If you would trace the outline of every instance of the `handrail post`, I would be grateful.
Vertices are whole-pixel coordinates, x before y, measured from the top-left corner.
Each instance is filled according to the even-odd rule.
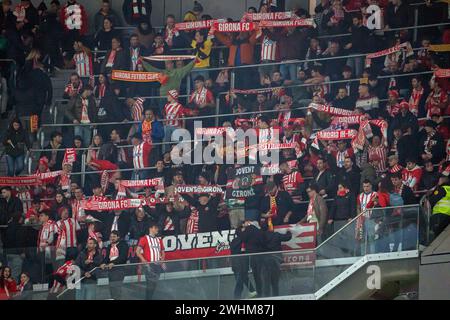
[[[217,128],[219,125],[219,115],[218,117],[220,110],[220,95],[218,95],[216,99],[216,111],[215,124]]]
[[[414,26],[417,28],[414,28],[413,35],[413,39],[415,43],[417,41],[418,33],[418,27],[417,29],[418,23],[418,19],[419,15],[418,12],[418,8],[417,5],[414,9]]]
[[[231,91],[235,89],[235,71],[236,70],[232,69],[230,75],[230,89]],[[230,97],[231,104],[232,106],[234,101],[233,97]]]
[[[187,81],[186,86],[186,93],[188,96],[186,103],[187,104],[189,100],[189,95],[191,91],[191,74],[190,72],[186,78]]]
[[[81,163],[81,173],[82,171],[81,178],[81,185],[84,189],[85,181],[85,176],[86,168],[85,170],[86,162],[86,154],[84,153],[82,154]]]
[[[42,129],[41,129],[38,134],[39,136],[40,143],[40,147],[43,148],[44,146],[44,134]]]
[[[57,115],[59,103],[58,101],[55,101],[55,103],[53,107],[54,111],[53,112],[53,123],[56,124],[57,122]]]
[[[31,175],[32,169],[32,161],[31,152],[29,152],[26,158],[27,169],[28,171],[28,175]]]

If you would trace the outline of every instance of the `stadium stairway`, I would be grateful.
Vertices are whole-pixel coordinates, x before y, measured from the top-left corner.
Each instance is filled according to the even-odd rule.
[[[450,225],[424,250],[421,256],[420,266],[419,297],[422,300],[450,300],[450,275],[449,271],[450,267]]]

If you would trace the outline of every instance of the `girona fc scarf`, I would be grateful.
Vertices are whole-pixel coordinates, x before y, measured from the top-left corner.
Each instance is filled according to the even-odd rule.
[[[232,89],[231,92],[237,94],[247,94],[245,95],[254,94],[260,94],[269,93],[273,93],[277,91],[280,91],[280,88],[264,88],[260,89],[250,89],[246,90],[236,89]]]
[[[137,180],[121,180],[119,185],[125,188],[136,188],[153,187],[164,188],[163,182],[163,178],[153,178],[155,179]]]
[[[342,130],[324,130],[317,132],[316,137],[320,140],[324,140],[331,141],[338,140],[353,139],[357,136],[357,131],[352,129],[346,129]]]
[[[215,23],[214,21],[212,28],[217,31],[220,32],[247,32],[255,30],[256,24],[252,22],[220,22],[216,21]]]
[[[0,186],[36,186],[41,184],[41,182],[38,176],[27,176],[25,177],[0,177]]]
[[[316,28],[316,24],[312,18],[308,19],[298,19],[281,21],[277,20],[269,20],[261,21],[260,23],[260,27],[263,28],[274,28],[295,27],[311,27]]]
[[[259,21],[278,20],[299,19],[297,15],[294,14],[296,13],[290,12],[269,12],[267,13],[245,13],[242,19],[244,21]]]
[[[386,121],[382,120],[370,120],[368,121],[365,115],[359,115],[355,116],[350,116],[334,117],[331,124],[333,125],[342,124],[360,124],[360,128],[364,131],[366,137],[370,138],[373,135],[369,124],[372,124],[380,128],[386,147],[387,145],[387,131],[388,125]]]
[[[163,85],[167,82],[168,76],[162,73],[152,72],[141,72],[121,70],[112,70],[112,80],[120,81],[145,83],[146,82],[159,82]]]
[[[170,61],[189,60],[194,59],[197,57],[194,55],[152,55],[154,56],[145,57],[141,57],[146,60],[163,62],[164,61]]]
[[[371,59],[389,55],[400,51],[408,46],[408,43],[405,42],[405,43],[400,44],[390,48],[376,52],[368,54],[366,57],[366,68],[369,68],[371,65]]]
[[[216,185],[208,185],[204,186],[198,185],[179,185],[175,187],[175,191],[180,194],[186,194],[190,193],[197,194],[223,194],[224,192],[220,186]]]
[[[121,200],[95,201],[92,200],[82,201],[81,207],[85,210],[96,211],[107,211],[122,210],[133,209],[141,207],[146,204],[145,199],[123,199]]]
[[[251,149],[256,148],[260,151],[269,150],[273,150],[290,149],[294,149],[297,145],[296,141],[292,143],[263,143],[256,145],[249,146],[248,149]]]
[[[41,182],[45,184],[45,183],[52,182],[53,179],[61,175],[62,174],[62,170],[58,170],[60,171],[52,171],[41,173],[40,172],[35,174],[41,181]]]
[[[348,140],[348,139],[352,140],[352,146],[356,140],[358,136],[358,131],[353,129],[335,130],[329,130],[327,129],[317,132],[312,144],[313,147],[319,150],[320,149],[318,141],[321,140],[329,141],[342,140]]]
[[[360,123],[367,118],[365,115],[356,115],[352,116],[341,116],[333,117],[331,124],[333,125],[344,124],[358,124]]]
[[[324,112],[330,114],[330,115],[345,116],[356,115],[356,112],[354,111],[344,109],[333,107],[329,105],[318,104],[316,103],[312,103],[308,106],[320,112]]]
[[[207,20],[188,22],[183,22],[175,24],[175,29],[180,31],[197,30],[204,29],[208,29],[213,26],[214,22],[226,22],[226,20],[224,19],[219,19],[217,20]]]

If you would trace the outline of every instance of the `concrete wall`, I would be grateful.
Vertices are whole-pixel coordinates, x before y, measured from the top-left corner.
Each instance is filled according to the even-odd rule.
[[[259,7],[260,0],[199,0],[204,8],[204,12],[214,17],[227,17],[235,19],[241,18],[244,11],[250,6]],[[177,19],[181,20],[186,11],[193,9],[194,0],[153,0],[152,23],[155,26],[162,26],[165,20],[165,16],[170,13],[174,14]],[[78,0],[88,11],[91,17],[90,26],[92,26],[94,13],[98,11],[101,5],[102,0]],[[286,6],[288,10],[295,8],[303,8],[307,10],[310,1],[317,1],[315,0],[286,0]],[[122,17],[122,9],[123,0],[110,0],[115,11]],[[40,4],[42,0],[31,0],[36,7]],[[13,4],[20,3],[20,0],[13,0]],[[44,0],[48,7],[51,0]],[[65,4],[66,0],[60,0],[61,4]]]

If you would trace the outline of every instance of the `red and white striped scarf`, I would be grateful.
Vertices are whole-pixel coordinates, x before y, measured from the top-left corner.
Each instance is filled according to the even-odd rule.
[[[72,202],[71,207],[72,205],[72,214],[73,218],[77,221],[79,221],[79,218],[84,216],[85,215],[83,207],[83,203],[85,199],[84,196],[83,197],[81,200],[73,199]]]
[[[352,111],[344,109],[338,108],[328,105],[319,104],[315,103],[312,103],[308,106],[320,112],[324,112],[330,114],[330,115],[345,116],[357,115],[355,111]]]
[[[115,50],[111,50],[110,55],[108,57],[107,64],[106,62],[106,67],[113,67],[117,51]]]
[[[199,105],[206,103],[207,89],[208,88],[204,87],[199,91],[195,91],[192,95],[190,101],[190,102],[194,102],[194,104]]]
[[[371,65],[371,59],[372,59],[388,55],[398,52],[404,48],[408,47],[408,43],[406,42],[403,43],[390,48],[376,52],[368,54],[366,57],[366,68],[369,68]]]
[[[109,258],[110,262],[116,260],[119,256],[119,251],[117,245],[118,244],[111,244],[110,252],[109,254]]]
[[[199,214],[197,208],[191,206],[191,214],[189,218],[188,219],[186,229],[186,233],[190,234],[193,233],[198,233],[198,226]]]
[[[99,84],[97,88],[98,92],[98,98],[100,99],[104,97],[106,93],[106,85],[104,84]]]
[[[174,231],[175,229],[173,221],[171,217],[169,216],[167,216],[164,221],[164,226],[163,230],[166,231]]]
[[[416,116],[418,115],[419,103],[424,93],[424,88],[420,88],[422,89],[420,90],[413,89],[409,100],[409,110]]]
[[[144,117],[143,114],[144,109],[143,106],[145,100],[142,98],[140,97],[136,99],[135,102],[132,107],[132,117],[133,121],[142,121]]]

